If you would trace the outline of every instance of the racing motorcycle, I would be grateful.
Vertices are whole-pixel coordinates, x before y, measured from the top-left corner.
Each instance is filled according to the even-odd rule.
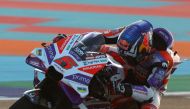
[[[108,55],[96,51],[99,49],[100,45],[104,44],[104,39],[101,37],[96,37],[90,34],[85,35],[79,34],[74,34],[61,39],[55,43],[52,43],[48,45],[43,44],[43,48],[35,48],[29,55],[26,59],[26,63],[35,68],[34,73],[34,89],[26,91],[22,97],[12,105],[9,109],[73,109],[77,108],[84,109],[109,109],[113,108],[112,103],[114,100],[117,101],[117,91],[115,87],[117,83],[120,79],[121,74],[113,75],[109,70],[109,66],[117,67]],[[45,75],[44,79],[41,82],[38,77],[38,73],[41,73]],[[134,101],[130,103],[135,103]]]

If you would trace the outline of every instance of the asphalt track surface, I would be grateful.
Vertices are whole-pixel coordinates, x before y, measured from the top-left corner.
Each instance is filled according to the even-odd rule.
[[[161,101],[161,105],[160,109],[190,109],[190,96],[166,96],[168,97],[163,97]],[[13,100],[0,100],[0,109],[9,109],[7,108],[16,101]]]

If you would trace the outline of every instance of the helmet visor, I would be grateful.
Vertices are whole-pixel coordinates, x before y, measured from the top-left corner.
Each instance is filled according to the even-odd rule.
[[[129,44],[126,40],[120,39],[117,44],[117,46],[123,49],[124,50],[128,50],[129,46]]]

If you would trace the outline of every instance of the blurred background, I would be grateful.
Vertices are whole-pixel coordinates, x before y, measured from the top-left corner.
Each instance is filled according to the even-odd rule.
[[[64,33],[69,34],[86,32],[93,31],[102,31],[128,25],[133,22],[142,19],[150,21],[154,27],[163,27],[169,29],[173,33],[175,40],[174,50],[177,50],[182,59],[186,59],[179,67],[171,78],[168,88],[168,92],[178,92],[176,94],[184,93],[186,94],[190,92],[190,61],[188,60],[190,56],[190,0],[0,0],[0,98],[20,97],[25,90],[32,88],[33,68],[25,64],[25,57],[30,53],[33,48],[39,47],[42,42],[50,42],[54,36],[59,33]],[[168,93],[173,94],[175,93]]]

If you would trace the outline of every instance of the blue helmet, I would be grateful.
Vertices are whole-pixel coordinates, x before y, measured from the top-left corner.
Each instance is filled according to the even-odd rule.
[[[143,52],[148,52],[152,43],[152,35],[153,27],[151,23],[145,20],[140,20],[138,21],[133,23],[126,27],[120,34],[118,38],[118,40],[117,44],[120,55],[126,57],[130,56],[134,58],[135,58],[140,54]]]
[[[166,50],[168,48],[172,48],[173,44],[174,41],[173,36],[171,32],[164,28],[155,28],[153,31],[153,45],[152,43],[153,47],[154,48],[155,48],[159,50]]]

